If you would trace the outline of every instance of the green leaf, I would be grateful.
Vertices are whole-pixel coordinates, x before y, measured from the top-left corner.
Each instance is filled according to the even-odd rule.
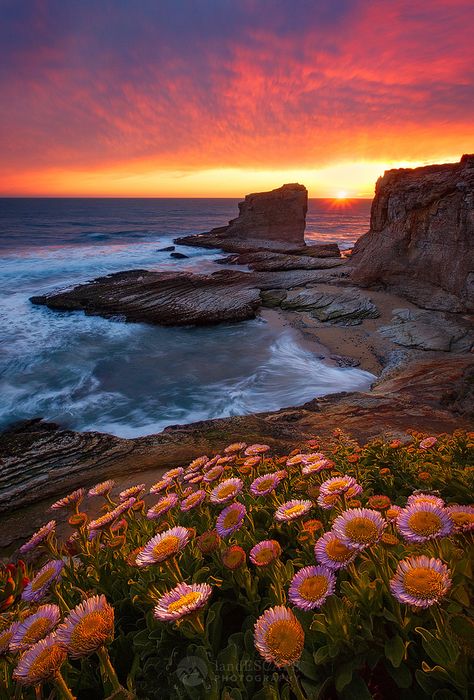
[[[297,665],[299,669],[304,675],[306,677],[312,680],[317,681],[319,680],[319,675],[312,656],[305,648]]]
[[[364,680],[357,674],[351,681],[349,685],[345,689],[341,696],[342,700],[373,700],[372,695],[369,690]]]
[[[400,665],[396,670],[391,663],[386,663],[385,666],[388,672],[395,682],[399,688],[408,689],[412,684],[412,675],[410,670],[408,666],[404,663],[400,664]]]
[[[327,645],[326,645],[319,647],[315,653],[314,651],[313,657],[315,664],[319,665],[325,663],[329,658],[329,649]]]
[[[405,645],[403,641],[399,635],[394,635],[396,636],[390,638],[385,642],[384,649],[386,656],[394,667],[397,668],[399,667],[404,657],[405,651]]]
[[[353,662],[349,662],[341,665],[337,670],[335,676],[335,681],[336,691],[340,692],[351,682],[353,673]]]

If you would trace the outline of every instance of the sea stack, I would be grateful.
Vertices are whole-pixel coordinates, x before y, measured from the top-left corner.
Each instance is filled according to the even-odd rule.
[[[229,222],[227,226],[214,228],[210,232],[176,239],[175,243],[214,248],[220,248],[228,252],[245,252],[259,250],[271,250],[284,251],[305,246],[304,235],[307,209],[308,193],[304,185],[294,183],[266,192],[249,194],[239,205],[239,216]]]
[[[360,238],[355,245],[351,261],[354,281],[365,286],[382,283],[423,308],[443,311],[462,312],[474,310],[474,155],[464,155],[458,163],[427,166],[413,169],[395,169],[387,171],[377,182],[372,206],[369,232]]]

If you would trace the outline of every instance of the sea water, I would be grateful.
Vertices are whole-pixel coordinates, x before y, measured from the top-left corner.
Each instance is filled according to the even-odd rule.
[[[366,390],[375,377],[359,369],[334,367],[323,361],[302,340],[297,332],[282,322],[275,312],[265,311],[256,320],[216,326],[167,328],[85,316],[82,312],[59,312],[31,304],[28,297],[67,287],[113,272],[138,268],[154,270],[187,270],[206,274],[223,268],[214,261],[222,256],[219,251],[180,246],[175,249],[189,258],[177,260],[159,249],[172,245],[176,236],[206,231],[237,216],[237,199],[0,199],[0,430],[19,420],[41,417],[76,430],[99,430],[128,438],[158,432],[168,425],[297,405],[321,395],[348,390]],[[370,200],[353,200],[338,208],[329,200],[309,200],[306,242],[338,242],[341,248],[349,248],[368,227]]]

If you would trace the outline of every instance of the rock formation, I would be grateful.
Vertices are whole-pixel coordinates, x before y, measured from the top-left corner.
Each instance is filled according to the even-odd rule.
[[[367,286],[378,282],[388,286],[423,308],[443,311],[460,312],[474,309],[474,155],[464,155],[459,163],[428,166],[414,169],[397,169],[387,171],[377,182],[371,213],[370,230],[355,243],[351,260],[354,281]]]
[[[239,216],[229,222],[227,226],[216,228],[207,233],[179,238],[174,242],[182,244],[212,248],[220,248],[229,252],[244,252],[263,249],[284,250],[299,248],[305,246],[304,235],[308,195],[306,188],[299,184],[286,184],[279,188],[268,192],[250,194],[246,196],[244,201],[239,203]]]

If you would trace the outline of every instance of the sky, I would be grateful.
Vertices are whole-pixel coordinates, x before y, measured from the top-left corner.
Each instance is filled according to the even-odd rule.
[[[0,0],[0,196],[156,196],[235,197],[297,181],[306,185],[312,197],[371,197],[377,177],[389,168],[459,160],[461,154],[474,151],[474,65],[472,47],[474,6],[471,0]]]

